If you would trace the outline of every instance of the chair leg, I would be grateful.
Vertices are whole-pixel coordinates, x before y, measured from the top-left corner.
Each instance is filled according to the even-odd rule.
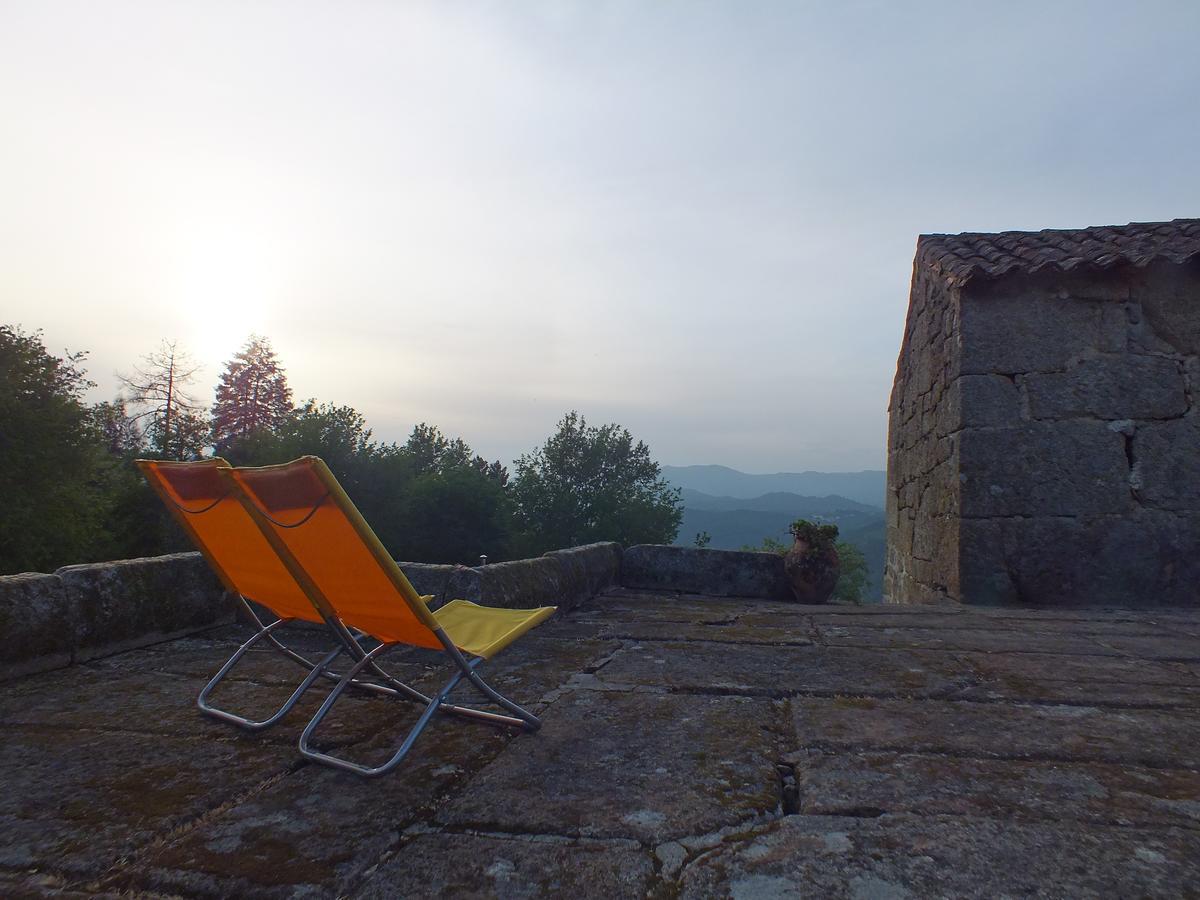
[[[432,697],[425,700],[426,707],[399,747],[388,760],[377,766],[367,766],[314,749],[311,745],[311,739],[320,724],[360,671],[375,666],[374,659],[391,645],[381,645],[363,656],[340,680],[302,732],[299,742],[300,753],[308,759],[368,778],[381,776],[395,769],[405,758],[436,713],[454,714],[496,725],[521,728],[528,731],[536,731],[542,723],[536,716],[506,698],[485,682],[475,669],[485,661],[481,658],[467,660],[455,646],[451,655],[458,668],[444,687]],[[464,677],[486,697],[513,713],[515,717],[447,703],[446,699]]]
[[[313,683],[325,673],[329,664],[345,650],[342,646],[331,651],[314,664],[305,662],[310,666],[310,671],[288,699],[274,714],[264,720],[253,720],[213,706],[207,701],[210,695],[259,640],[267,638],[276,643],[272,631],[291,620],[280,619],[263,628],[240,647],[221,668],[202,690],[197,700],[198,707],[205,714],[251,731],[260,731],[272,726],[290,712]]]
[[[382,645],[367,654],[346,673],[326,698],[323,704],[302,732],[299,742],[300,753],[306,758],[368,778],[381,776],[395,769],[408,754],[447,696],[462,678],[463,672],[456,672],[447,684],[429,700],[424,710],[399,747],[387,761],[377,767],[366,766],[311,748],[310,741],[317,728],[359,671],[371,665],[376,655],[385,650],[389,645]]]

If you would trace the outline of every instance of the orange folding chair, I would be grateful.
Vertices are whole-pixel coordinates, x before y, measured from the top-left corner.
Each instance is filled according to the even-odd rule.
[[[227,590],[234,594],[258,631],[236,651],[202,690],[196,702],[203,713],[253,731],[265,729],[282,719],[320,677],[338,680],[342,676],[328,668],[339,655],[347,651],[347,640],[358,646],[362,636],[349,634],[328,611],[318,609],[283,564],[220,472],[229,469],[229,463],[219,457],[193,462],[135,461],[142,473],[215,572]],[[282,706],[266,719],[256,720],[213,706],[208,698],[251,649],[263,642],[309,672]],[[324,623],[332,628],[336,648],[313,661],[282,643],[275,632],[294,621]],[[395,687],[359,680],[356,686],[386,694],[397,693]],[[277,619],[264,623],[248,600],[268,609]],[[357,661],[366,650],[360,650],[353,658]]]
[[[381,642],[368,652],[348,634],[341,634],[347,650],[360,658],[340,679],[304,730],[299,743],[301,753],[309,759],[369,777],[392,771],[404,758],[436,712],[445,712],[503,726],[534,730],[541,726],[537,717],[494,690],[476,671],[484,661],[554,614],[555,607],[518,610],[485,607],[459,599],[431,612],[320,458],[308,456],[283,465],[254,468],[217,469],[220,477],[230,485],[279,559],[317,610]],[[455,669],[448,683],[432,698],[392,679],[387,682],[426,708],[390,759],[370,767],[314,749],[311,742],[315,731],[342,694],[364,670],[383,675],[375,661],[398,644],[440,650]],[[512,715],[471,708],[448,702],[450,694],[464,677],[477,691]]]

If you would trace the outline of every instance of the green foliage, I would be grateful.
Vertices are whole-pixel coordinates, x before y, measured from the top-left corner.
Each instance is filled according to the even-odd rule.
[[[470,466],[461,466],[439,474],[428,473],[416,477],[402,502],[403,518],[395,544],[400,548],[404,559],[426,562],[476,565],[482,553],[494,561],[507,558],[512,540],[508,501],[501,484]]]
[[[475,565],[482,553],[494,561],[597,540],[667,543],[675,537],[681,515],[679,493],[666,484],[646,445],[618,426],[589,427],[577,413],[567,415],[545,445],[521,458],[513,484],[504,465],[477,455],[466,442],[421,422],[403,445],[376,442],[363,417],[354,408],[310,401],[280,414],[277,401],[288,394],[282,378],[266,340],[255,338],[229,366],[213,419],[220,420],[221,402],[235,403],[230,392],[255,384],[275,398],[257,412],[242,404],[217,434],[221,452],[235,465],[271,465],[314,454],[325,460],[390,552],[398,559]],[[6,509],[0,520],[0,572],[53,569],[60,565],[191,549],[188,541],[132,463],[138,455],[199,458],[210,436],[206,423],[173,392],[185,370],[167,371],[172,413],[145,414],[156,398],[149,386],[133,399],[87,406],[82,395],[90,385],[81,366],[83,354],[54,357],[45,350],[41,338],[4,325],[0,329],[0,490]],[[264,369],[252,377],[245,370],[261,363]],[[167,356],[168,370],[179,358]]]
[[[638,543],[669,543],[675,538],[682,515],[680,492],[665,481],[645,442],[634,442],[630,432],[614,424],[591,426],[574,410],[559,421],[557,430],[542,446],[516,460],[516,475],[511,491],[524,552],[539,553],[551,549],[601,541],[616,541],[626,545]]]
[[[694,545],[698,548],[706,548],[711,542],[711,535],[706,531],[702,531],[697,533],[694,539]]]
[[[865,592],[870,582],[867,560],[862,551],[853,544],[843,541],[836,544],[840,565],[839,579],[834,591],[834,598],[839,602],[859,604],[863,601]]]
[[[791,545],[786,544],[770,537],[764,537],[760,546],[747,545],[742,545],[741,550],[749,552],[760,552],[775,553],[780,555],[784,555],[791,549]]]
[[[261,430],[272,430],[286,421],[292,413],[291,392],[284,372],[268,340],[264,337],[251,335],[246,344],[230,361],[217,386],[215,402],[212,409],[212,436],[218,453],[222,453],[238,439],[246,438]]]
[[[0,502],[4,503],[0,523],[0,572],[45,571],[86,558],[100,531],[104,511],[96,487],[103,438],[81,396],[91,386],[81,366],[85,354],[77,353],[56,357],[46,350],[40,332],[26,334],[18,327],[0,326]]]
[[[364,418],[352,408],[307,401],[273,429],[259,429],[232,442],[225,455],[234,465],[271,465],[311,454],[323,458],[393,556],[412,561],[476,564],[482,552],[497,560],[504,558],[512,542],[509,504],[502,485],[508,474],[499,463],[486,463],[460,438],[448,439],[435,426],[417,425],[404,446],[375,442]]]
[[[804,541],[808,546],[811,553],[818,554],[826,551],[835,545],[839,532],[838,526],[834,524],[822,525],[814,523],[804,519],[796,519],[788,529],[795,539]]]

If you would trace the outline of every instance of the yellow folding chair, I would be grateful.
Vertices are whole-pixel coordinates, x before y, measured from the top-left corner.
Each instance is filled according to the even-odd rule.
[[[328,668],[339,655],[347,651],[347,638],[357,646],[361,636],[349,635],[328,611],[318,610],[281,561],[218,470],[229,470],[229,463],[219,457],[193,462],[135,461],[143,475],[226,587],[237,599],[257,630],[228,660],[202,690],[196,703],[203,713],[253,731],[265,729],[283,719],[318,678],[340,679],[341,675]],[[213,706],[208,698],[251,649],[262,642],[309,671],[282,707],[265,719],[256,720]],[[332,625],[335,648],[314,661],[285,645],[275,633],[284,626],[297,620]],[[386,694],[396,694],[399,688],[358,680],[356,686]],[[248,600],[265,608],[277,617],[274,622],[264,623]],[[366,649],[352,655],[357,663]]]
[[[541,726],[537,717],[497,692],[476,671],[484,661],[554,614],[556,607],[516,610],[491,608],[456,599],[432,613],[370,528],[322,460],[308,455],[285,465],[219,470],[288,571],[317,609],[329,609],[340,622],[380,641],[380,646],[362,653],[356,665],[344,674],[301,734],[300,752],[309,759],[369,777],[391,772],[405,757],[436,712],[442,711],[495,724],[533,730]],[[312,735],[338,699],[364,669],[376,671],[377,658],[399,644],[442,651],[456,670],[447,684],[431,698],[405,686],[406,695],[426,705],[421,716],[389,760],[377,766],[366,766],[312,748]],[[512,716],[448,703],[450,694],[463,678]],[[359,644],[346,646],[353,653]]]

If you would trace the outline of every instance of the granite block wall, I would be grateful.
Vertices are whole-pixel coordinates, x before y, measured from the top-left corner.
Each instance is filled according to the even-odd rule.
[[[1200,265],[1196,262],[1065,272],[1055,269],[949,285],[918,273],[893,396],[889,437],[889,540],[885,594],[890,602],[917,603],[941,599],[981,604],[1146,606],[1200,604],[1200,294]]]

